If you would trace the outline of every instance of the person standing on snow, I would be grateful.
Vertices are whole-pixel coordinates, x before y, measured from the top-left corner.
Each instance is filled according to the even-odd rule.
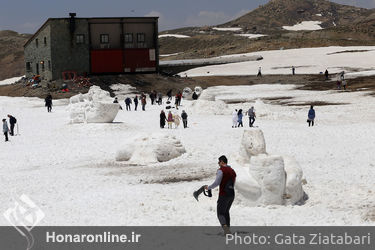
[[[134,101],[133,99],[135,106],[135,111],[137,111],[138,101],[138,99],[137,94],[134,98]]]
[[[187,120],[188,116],[186,112],[185,111],[184,109],[181,114],[181,117],[183,121],[183,124],[184,128],[187,128]]]
[[[2,119],[3,125],[3,131],[5,138],[5,142],[9,141],[8,138],[8,134],[9,130],[6,119]]]
[[[325,73],[325,80],[328,80],[329,78],[329,74],[327,69],[326,68],[324,75]]]
[[[261,67],[259,67],[257,77],[262,77]]]
[[[249,117],[249,127],[253,127],[253,125],[255,121],[256,114],[255,113],[254,107],[252,106],[247,112],[247,113]]]
[[[45,105],[47,108],[47,112],[51,112],[52,108],[52,97],[50,93],[45,99]]]
[[[292,66],[292,75],[295,75],[295,68],[296,67]]]
[[[237,114],[238,118],[238,127],[241,127],[239,126],[243,127],[243,123],[242,120],[243,116],[242,109],[240,109]]]
[[[126,108],[127,111],[131,111],[131,107],[130,104],[132,103],[131,98],[127,97],[125,100]]]
[[[170,110],[168,113],[167,121],[168,123],[168,129],[172,129],[173,117],[172,113],[171,112]]]
[[[142,110],[145,111],[145,107],[147,102],[146,101],[146,95],[143,93],[141,96],[141,98]]]
[[[172,89],[170,89],[167,93],[167,98],[168,96],[167,101],[172,100]]]
[[[166,117],[166,116],[163,110],[161,110],[160,117],[160,128],[164,128],[166,120],[167,120]]]
[[[232,128],[236,128],[237,127],[238,119],[237,109],[235,109],[232,114]]]
[[[15,117],[11,116],[9,113],[8,115],[10,126],[10,135],[13,136],[14,136],[14,128],[17,121]]]
[[[307,121],[309,125],[310,128],[310,124],[312,126],[314,126],[315,112],[314,108],[313,110],[313,104],[312,106],[311,104],[310,109],[308,113],[308,117]]]
[[[219,186],[219,195],[217,203],[217,216],[220,223],[223,229],[225,234],[231,234],[230,229],[230,212],[229,214],[230,209],[235,197],[234,184],[235,186],[236,175],[235,171],[228,165],[227,166],[228,161],[225,155],[219,156],[218,163],[220,167],[217,171],[215,182],[208,186],[206,184],[205,189],[207,190],[211,190]]]

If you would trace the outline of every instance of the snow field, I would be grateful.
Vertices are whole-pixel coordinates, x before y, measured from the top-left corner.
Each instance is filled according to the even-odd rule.
[[[227,155],[230,165],[237,168],[241,166],[236,160],[240,147],[243,131],[247,129],[248,118],[244,117],[244,128],[231,128],[231,113],[236,108],[241,108],[245,111],[253,105],[258,116],[255,125],[262,129],[267,145],[267,152],[272,155],[288,155],[294,157],[302,169],[308,183],[303,187],[309,198],[304,206],[263,205],[251,207],[244,196],[238,193],[231,211],[233,225],[371,225],[375,223],[366,220],[366,216],[374,207],[373,196],[374,162],[375,132],[371,128],[375,119],[374,99],[364,92],[308,91],[294,90],[291,85],[269,85],[214,87],[204,91],[197,102],[183,100],[179,113],[183,108],[188,114],[188,129],[159,129],[160,106],[147,104],[146,111],[120,111],[112,124],[69,124],[68,100],[55,100],[52,113],[47,113],[42,99],[0,97],[0,110],[4,118],[9,112],[17,118],[21,135],[10,138],[10,143],[1,143],[0,167],[1,211],[13,206],[11,196],[26,194],[47,214],[41,225],[217,225],[216,210],[217,189],[213,193],[214,197],[210,199],[205,197],[196,202],[191,193],[201,186],[213,182],[217,168],[217,158],[223,154]],[[117,151],[136,144],[133,137],[154,134],[177,137],[187,152],[183,155],[167,162],[143,166],[134,166],[115,161]],[[316,107],[316,126],[308,129],[306,121],[308,106],[282,106],[269,104],[264,98],[277,95],[290,96],[294,102],[321,100],[344,102],[348,105],[322,106]],[[240,94],[244,97],[241,103],[224,103]],[[0,225],[8,225],[7,221],[1,216]],[[204,96],[210,96],[211,100],[204,100]],[[122,99],[118,101],[124,106]]]

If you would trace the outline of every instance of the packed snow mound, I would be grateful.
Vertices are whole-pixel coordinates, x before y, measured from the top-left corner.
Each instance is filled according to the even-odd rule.
[[[286,156],[280,156],[268,155],[266,151],[266,145],[263,133],[260,129],[253,129],[249,130],[245,130],[242,137],[241,144],[237,161],[242,165],[235,168],[237,173],[236,188],[246,199],[252,205],[291,205],[298,204],[303,201],[304,193],[302,186],[302,181],[303,173],[301,168],[293,158]]]
[[[192,100],[193,98],[192,99],[193,92],[195,92],[199,98],[199,96],[200,96],[203,90],[202,87],[198,86],[197,85],[194,89],[194,91],[191,88],[187,87],[184,88],[182,94],[184,98],[188,100]]]
[[[89,92],[85,94],[80,94],[70,97],[70,103],[68,107],[70,115],[70,122],[73,123],[111,123],[115,118],[118,112],[120,107],[118,103],[114,103],[110,96],[109,92],[103,90],[97,86],[91,86]]]
[[[283,197],[285,186],[285,181],[284,162],[282,157],[278,156],[258,155],[259,156],[252,157],[250,161],[249,173],[258,183],[260,187],[262,195],[259,197],[258,202],[264,205],[270,205],[274,204],[283,205]]]
[[[190,105],[190,112],[196,114],[207,114],[222,115],[226,115],[231,112],[230,111],[230,110],[227,104],[226,104],[222,101],[216,101],[216,102],[198,99]]]
[[[248,163],[250,160],[251,156],[255,156],[259,154],[266,154],[266,145],[263,133],[261,129],[252,129],[250,130],[245,130],[243,133],[241,141],[240,156],[240,160],[242,160],[242,163]]]
[[[178,140],[175,136],[154,134],[151,136],[144,136],[136,138],[129,144],[123,149],[119,150],[116,154],[116,161],[125,161],[129,164],[134,165],[144,165],[157,163],[162,162],[166,162],[178,157],[185,153],[186,151],[180,140]]]

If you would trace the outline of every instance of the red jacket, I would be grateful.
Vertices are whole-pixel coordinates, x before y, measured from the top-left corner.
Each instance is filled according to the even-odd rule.
[[[234,195],[234,186],[236,178],[236,174],[235,171],[229,166],[225,166],[227,167],[221,167],[220,170],[222,171],[223,175],[220,185],[219,190],[219,196],[226,196],[226,195],[230,196]]]

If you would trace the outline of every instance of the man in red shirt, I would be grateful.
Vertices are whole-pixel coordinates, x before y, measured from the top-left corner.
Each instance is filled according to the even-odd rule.
[[[220,167],[217,172],[216,179],[212,185],[204,187],[208,190],[214,189],[219,185],[219,195],[217,203],[217,216],[225,234],[231,234],[230,229],[230,216],[229,211],[234,200],[235,196],[234,186],[236,177],[235,171],[227,164],[228,160],[227,160],[226,156],[223,155],[219,157],[219,161],[218,163]]]

